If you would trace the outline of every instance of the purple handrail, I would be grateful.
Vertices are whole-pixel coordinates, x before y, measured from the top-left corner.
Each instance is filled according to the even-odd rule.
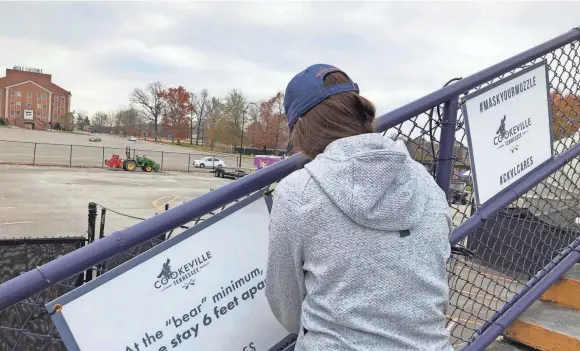
[[[230,202],[279,180],[305,164],[309,160],[304,155],[298,154],[238,180],[123,230],[119,231],[12,279],[0,285],[0,310],[42,291],[50,286],[71,276],[79,273],[109,258],[209,212]],[[434,106],[456,99],[461,94],[540,56],[580,38],[580,32],[577,28],[573,30],[486,69],[386,114],[378,118],[375,127],[378,132],[397,125]],[[498,331],[492,326],[481,335],[488,338]],[[495,201],[500,202],[512,197],[507,195]],[[481,222],[481,218],[472,222]],[[577,151],[576,147],[570,150]]]

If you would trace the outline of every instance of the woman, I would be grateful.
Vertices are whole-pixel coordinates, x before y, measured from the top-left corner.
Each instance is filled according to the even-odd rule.
[[[294,146],[313,160],[302,169],[296,171],[281,181],[276,188],[271,216],[266,295],[274,315],[289,332],[298,334],[295,351],[352,350],[452,350],[445,324],[445,312],[448,302],[446,263],[450,255],[449,234],[452,228],[446,197],[423,166],[412,159],[404,145],[373,131],[374,106],[359,94],[358,86],[343,72],[333,66],[318,64],[308,68],[294,77],[287,87],[284,104]]]

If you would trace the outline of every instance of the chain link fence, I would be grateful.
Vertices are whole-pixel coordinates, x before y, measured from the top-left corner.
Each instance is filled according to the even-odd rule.
[[[453,346],[457,348],[471,341],[512,302],[519,296],[524,286],[540,272],[558,262],[564,249],[576,244],[580,237],[580,218],[580,190],[577,185],[580,175],[580,165],[575,158],[528,192],[521,195],[501,212],[486,219],[485,223],[455,246],[448,264],[449,294],[450,301],[446,312],[447,324]],[[543,60],[548,63],[553,113],[554,147],[558,155],[580,142],[580,108],[579,99],[580,63],[579,42],[576,40],[463,94],[471,93]],[[20,322],[7,327],[0,320],[0,330],[11,333],[11,343],[2,344],[4,350],[64,350],[57,333],[51,325],[39,331],[27,323],[44,310],[44,303],[73,289],[79,277],[71,277],[66,281],[55,285],[46,291],[18,304],[31,307],[23,313]],[[443,106],[439,104],[386,131],[384,135],[404,142],[412,156],[435,176],[441,160],[439,153]],[[460,105],[454,143],[449,200],[451,215],[456,228],[474,214],[474,199],[471,179],[466,172],[470,168],[464,121]],[[112,258],[94,268],[100,274],[159,244],[170,234],[166,233]],[[185,171],[185,156],[175,155],[168,157],[165,151],[158,155],[150,153],[146,155],[164,163],[163,169],[171,168]],[[55,157],[64,153],[62,163],[79,162],[80,157],[73,157],[76,148],[69,146],[69,151],[55,146],[51,155]],[[100,160],[115,150],[102,149]],[[79,149],[78,155],[89,155],[85,149]],[[31,346],[23,346],[22,339],[29,340]],[[186,154],[188,171],[191,155]],[[21,159],[31,162],[30,155]],[[90,151],[98,161],[99,155]],[[187,225],[195,225],[201,218]],[[5,144],[0,144],[0,150],[4,150]]]
[[[580,236],[580,191],[578,184],[580,177],[580,163],[574,159],[495,216],[486,219],[485,223],[457,246],[468,250],[469,255],[453,254],[448,264],[450,295],[450,302],[446,313],[447,327],[451,334],[453,346],[457,348],[477,336],[485,322],[490,320],[518,295],[526,283],[549,264],[558,259],[563,250],[571,246]],[[467,92],[463,96],[478,90],[544,60],[549,68],[549,80],[552,104],[554,143],[555,155],[560,154],[580,142],[580,63],[579,42],[575,41],[534,60]],[[439,157],[439,140],[443,107],[439,105],[385,132],[387,136],[405,143],[411,155],[435,176]],[[452,179],[448,196],[451,214],[455,227],[459,226],[474,213],[474,197],[470,172],[470,164],[463,115],[460,104],[455,136]]]
[[[13,164],[95,168],[107,168],[106,161],[116,154],[122,159],[126,159],[126,149],[115,147],[80,145],[27,142],[0,140],[0,164]],[[174,152],[131,148],[130,151],[133,158],[137,155],[146,156],[160,165],[160,169],[167,171],[200,172],[209,173],[215,164],[216,168],[219,161],[225,162],[227,168],[238,168],[239,155],[215,154],[196,150],[192,152]],[[241,168],[250,174],[254,169],[252,158],[245,156],[241,158]],[[194,165],[194,161],[208,157],[215,159],[202,168]]]
[[[45,350],[66,350],[61,344],[57,333],[50,317],[46,312],[44,303],[52,300],[81,285],[84,278],[79,274],[49,288],[42,292],[0,311],[0,350],[28,351]],[[10,239],[0,240],[0,283],[18,276],[21,273],[31,270],[72,251],[86,244],[87,237],[77,237],[33,239]]]

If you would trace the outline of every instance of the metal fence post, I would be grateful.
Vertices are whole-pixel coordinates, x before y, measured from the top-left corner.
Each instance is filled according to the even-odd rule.
[[[161,155],[160,171],[161,170],[163,170],[163,165],[164,153],[162,150]]]
[[[104,233],[106,218],[106,208],[102,208],[101,213],[100,224],[99,239],[105,238],[104,237]]]
[[[170,230],[172,231],[167,232],[163,235],[162,236],[164,241],[169,239],[171,236],[174,229]],[[164,206],[164,210],[167,211],[169,210],[169,203],[166,203]]]
[[[69,167],[72,167],[72,154],[73,146],[71,143],[70,147],[69,162]]]
[[[448,195],[451,179],[451,175],[453,166],[455,139],[456,124],[458,109],[458,98],[457,96],[444,103],[442,120],[441,123],[440,145],[435,178],[438,185]]]
[[[188,154],[188,161],[187,172],[190,172],[191,156],[191,154]]]
[[[88,219],[87,240],[88,244],[94,242],[95,238],[95,229],[97,213],[97,204],[91,201],[88,206]],[[92,267],[86,271],[86,275],[85,282],[90,282],[93,278],[93,269]]]
[[[36,152],[37,144],[35,141],[34,146],[33,156],[33,160],[32,164],[34,165],[35,164],[35,160]]]
[[[106,218],[106,208],[102,208],[101,211],[100,223],[99,238],[100,239],[104,238],[104,234]],[[101,275],[104,271],[106,269],[105,264],[106,263],[101,263],[97,266],[98,268],[96,273],[97,277]]]
[[[102,147],[102,168],[104,168],[105,158],[105,147]]]

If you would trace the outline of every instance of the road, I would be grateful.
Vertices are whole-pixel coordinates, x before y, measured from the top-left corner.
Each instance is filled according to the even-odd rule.
[[[208,156],[213,156],[211,152],[206,152],[170,145],[140,140],[134,142],[115,136],[97,134],[103,140],[99,142],[90,142],[88,135],[81,134],[30,130],[13,128],[0,128],[0,163],[51,165],[83,167],[103,167],[105,160],[111,158],[112,153],[119,154],[123,159],[125,155],[125,146],[131,146],[132,154],[145,155],[161,165],[163,170],[187,171],[207,171],[193,168],[193,160]],[[225,161],[227,167],[236,167],[238,163],[238,156],[230,154],[215,154],[215,156]],[[242,168],[252,169],[252,158],[242,157]]]
[[[169,203],[172,208],[232,181],[203,174],[176,172],[148,173],[142,172],[128,172],[112,169],[94,169],[8,165],[0,165],[0,239],[30,237],[36,238],[45,237],[80,236],[86,234],[87,228],[88,202],[94,202],[111,209],[136,217],[147,218],[163,210],[165,203]],[[137,223],[137,220],[109,212],[106,217],[106,234]]]

